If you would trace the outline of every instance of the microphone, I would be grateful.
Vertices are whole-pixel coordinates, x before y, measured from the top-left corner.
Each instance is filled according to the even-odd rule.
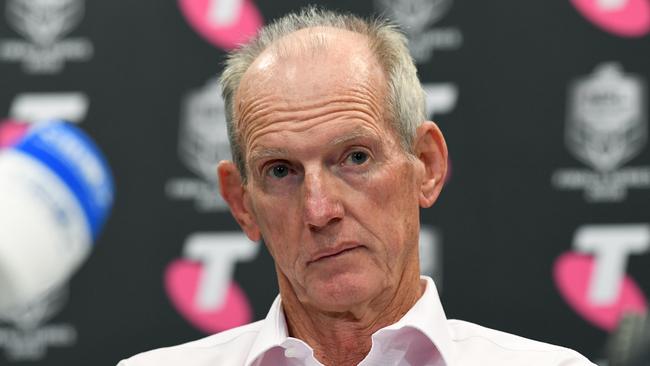
[[[624,315],[619,324],[615,332],[611,335],[607,345],[607,351],[609,362],[609,366],[646,366],[650,365],[650,317],[647,311],[644,313],[638,313],[630,312]]]
[[[59,119],[31,124],[8,120],[0,123],[0,295],[0,318],[11,319],[25,315],[20,313],[32,308],[31,304],[51,295],[53,291],[63,285],[87,258],[113,204],[114,193],[113,178],[105,158],[92,140],[78,128]]]

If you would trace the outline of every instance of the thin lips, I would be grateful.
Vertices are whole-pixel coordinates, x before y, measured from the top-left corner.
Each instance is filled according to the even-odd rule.
[[[362,245],[355,243],[344,244],[339,246],[322,250],[316,253],[308,263],[310,264],[326,257],[332,256],[354,248],[361,247]]]

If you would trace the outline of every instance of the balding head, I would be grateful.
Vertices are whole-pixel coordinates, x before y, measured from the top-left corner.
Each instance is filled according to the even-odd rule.
[[[235,128],[239,130],[246,124],[241,119],[241,111],[246,109],[263,95],[275,97],[279,103],[304,102],[317,99],[324,93],[334,90],[344,88],[356,83],[358,88],[370,88],[374,94],[386,95],[387,78],[386,74],[369,46],[367,36],[347,30],[328,27],[314,27],[299,30],[280,39],[261,53],[249,67],[242,77],[234,99],[233,117],[237,124]]]

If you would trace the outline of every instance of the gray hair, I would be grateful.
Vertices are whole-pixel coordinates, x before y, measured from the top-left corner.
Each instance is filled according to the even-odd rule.
[[[399,136],[403,150],[411,154],[416,129],[426,118],[425,111],[424,92],[419,81],[416,68],[408,50],[406,38],[393,23],[383,19],[366,20],[354,15],[337,13],[310,6],[297,12],[288,14],[261,29],[256,37],[230,54],[220,80],[225,107],[228,135],[231,147],[232,157],[244,181],[246,181],[246,170],[244,153],[242,149],[236,118],[233,108],[233,98],[247,69],[263,51],[282,38],[301,29],[316,27],[328,27],[346,30],[365,35],[369,40],[368,44],[387,76],[388,81],[387,100],[387,111],[393,127]]]

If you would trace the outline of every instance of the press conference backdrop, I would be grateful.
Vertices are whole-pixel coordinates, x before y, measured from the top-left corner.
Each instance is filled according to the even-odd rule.
[[[331,1],[320,2],[330,8],[362,15],[384,14],[404,28],[427,95],[427,113],[444,131],[450,150],[451,173],[437,205],[422,212],[421,253],[422,271],[436,278],[448,317],[464,319],[531,338],[572,347],[595,360],[604,359],[607,340],[624,314],[646,312],[650,281],[650,150],[648,146],[648,81],[650,77],[650,0],[576,0],[532,1],[395,0]],[[263,318],[277,291],[272,260],[263,245],[250,243],[241,233],[218,194],[214,163],[229,158],[223,105],[216,79],[222,70],[226,52],[272,20],[309,3],[296,0],[194,0],[164,1],[4,0],[0,12],[0,116],[27,123],[51,117],[69,120],[92,136],[107,157],[115,179],[115,202],[112,214],[86,262],[59,291],[55,301],[43,299],[29,323],[8,316],[0,320],[0,365],[109,365],[140,351],[184,342]]]

